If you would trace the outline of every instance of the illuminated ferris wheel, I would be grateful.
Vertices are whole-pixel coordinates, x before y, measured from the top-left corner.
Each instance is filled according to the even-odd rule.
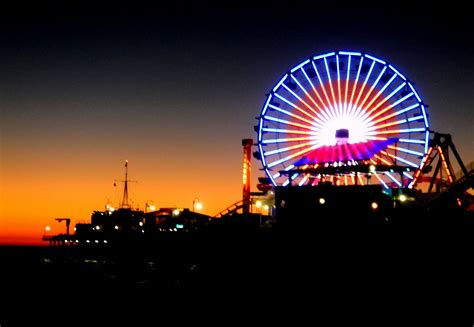
[[[315,185],[320,181],[330,181],[337,185],[380,184],[386,188],[412,186],[413,176],[420,167],[428,148],[429,136],[429,124],[425,105],[412,83],[398,70],[387,62],[370,55],[357,52],[338,51],[315,56],[302,62],[283,75],[269,92],[258,119],[258,147],[264,170],[274,185]]]

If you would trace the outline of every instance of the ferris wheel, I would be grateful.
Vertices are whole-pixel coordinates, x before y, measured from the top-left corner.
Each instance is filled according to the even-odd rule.
[[[291,69],[275,84],[268,94],[258,118],[258,146],[263,168],[273,185],[314,185],[322,180],[329,180],[340,185],[365,184],[364,177],[370,177],[370,184],[380,184],[384,187],[412,187],[414,174],[420,167],[427,152],[430,132],[426,106],[412,83],[398,70],[387,62],[365,53],[344,51],[336,51],[309,58]]]

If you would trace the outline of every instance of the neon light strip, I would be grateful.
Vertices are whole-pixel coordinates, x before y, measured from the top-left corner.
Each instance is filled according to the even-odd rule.
[[[430,134],[429,130],[426,130],[425,135],[425,152],[426,154],[429,143],[429,132]]]
[[[336,55],[337,74],[338,94],[338,100],[340,115],[342,115],[342,109],[343,111],[341,97],[341,92],[340,75],[339,58],[339,57],[340,56]]]
[[[324,61],[327,74],[332,97],[333,98],[333,102],[336,113],[336,117],[339,116],[338,113],[338,107],[337,102],[335,96],[334,90],[332,84],[332,82],[329,70],[328,65],[326,58],[324,58]]]
[[[347,175],[344,175],[344,185],[347,186]]]
[[[286,142],[284,143],[291,142],[302,141],[311,140],[315,138],[313,137],[298,137],[296,138],[291,138],[275,139],[263,140],[262,143],[264,144],[268,144],[281,143]]]
[[[395,107],[399,104],[403,102],[409,98],[413,95],[413,93],[409,93],[408,95],[398,100],[394,103],[386,107],[382,110],[380,111],[376,114],[372,116],[372,120],[373,119],[381,115],[387,111]]]
[[[367,100],[372,93],[375,88],[380,80],[386,69],[386,67],[384,67],[378,76],[376,80],[372,85],[369,91],[366,95],[359,107],[361,109],[360,112],[362,112],[365,114],[367,110],[365,110],[364,105]],[[356,111],[355,117],[359,116],[358,115],[358,113]],[[366,107],[369,108],[369,105]],[[373,99],[372,101],[374,101]],[[379,93],[380,95],[380,92]]]
[[[312,130],[316,132],[321,131],[313,126],[308,126],[301,124],[285,120],[269,116],[268,115],[263,118],[266,120],[273,121],[289,125],[297,127],[306,128],[304,129]]]
[[[419,115],[419,116],[412,117],[408,119],[408,122],[416,121],[424,118],[423,115]]]
[[[291,72],[292,73],[293,73],[297,70],[301,68],[305,65],[310,62],[310,59],[308,59],[306,60],[297,66],[292,69]]]
[[[277,92],[276,91],[281,85],[288,76],[288,74],[285,74],[282,78],[276,85],[273,89],[273,92]]]
[[[424,105],[421,105],[422,111],[422,112],[424,119],[425,127],[428,128],[429,128],[428,120],[427,117]]]
[[[370,77],[375,64],[375,61],[373,61],[369,70],[368,74],[367,74],[362,86],[360,90],[357,98],[354,104],[355,107],[357,107],[356,112],[355,110],[354,116],[357,116],[361,109],[361,105],[358,105],[359,100],[362,95],[368,81],[369,77]]]
[[[408,82],[408,84],[410,88],[413,92],[414,93],[416,98],[417,98],[418,102],[422,102],[421,98],[419,96],[411,83]]]
[[[420,140],[404,139],[399,139],[399,142],[408,143],[422,144],[426,143],[424,141]]]
[[[398,76],[394,74],[392,77],[384,86],[377,94],[376,96],[372,98],[372,99],[367,106],[367,108],[370,108],[372,105],[392,82],[392,81]],[[364,120],[366,119],[369,114],[367,111],[361,118]]]
[[[291,165],[287,167],[283,170],[285,171],[288,171],[294,168],[295,166],[293,165]],[[276,178],[282,175],[278,172],[271,177]]]
[[[285,152],[303,147],[307,146],[311,146],[317,144],[317,141],[311,141],[313,142],[309,142],[295,145],[284,148],[272,150],[264,153],[264,156],[268,157],[268,156],[280,153]]]
[[[265,103],[264,108],[261,114],[261,116],[265,115],[266,111],[270,101],[272,98],[272,94],[270,94],[267,99]]]
[[[281,133],[294,134],[311,135],[315,136],[320,134],[319,133],[302,131],[298,130],[289,130],[270,128],[263,128],[262,130],[265,132]]]
[[[402,172],[404,173],[402,174],[410,179],[413,179],[413,176],[406,172]]]
[[[361,56],[361,53],[359,52],[353,52],[343,51],[339,51],[339,54],[343,55],[347,55],[349,56],[353,55],[357,56]]]
[[[313,60],[315,60],[331,56],[335,54],[335,52],[331,52],[326,54],[320,55],[313,57]]]
[[[386,175],[392,180],[400,187],[402,186],[402,184],[392,176],[389,172],[385,172],[385,176]]]
[[[391,65],[388,65],[390,68],[391,69],[405,81],[406,81],[406,79],[404,75],[403,75]]]
[[[314,118],[314,120],[312,121],[298,115],[294,114],[290,112],[279,108],[270,104],[269,107],[277,111],[289,116],[293,117],[297,119],[318,127],[323,128],[324,122],[318,119]]]
[[[283,83],[283,87],[288,90],[291,94],[301,102],[309,109],[315,113],[317,115],[318,115],[317,112],[302,99],[295,93],[291,90],[284,84]],[[307,116],[311,117],[312,119],[316,120],[316,117],[312,116],[304,111],[306,110],[300,109],[305,112]]]
[[[424,154],[420,152],[415,151],[395,146],[389,145],[388,148],[393,150],[400,151],[406,153],[412,154],[418,156],[423,156]]]
[[[345,93],[344,104],[344,116],[347,112],[347,100],[349,84],[350,69],[351,63],[351,56],[349,55],[348,59],[348,63],[346,79]]]
[[[328,105],[331,110],[332,116],[334,118],[336,118],[336,114],[334,109],[331,104],[328,96],[321,78],[317,68],[316,67],[315,62],[312,62],[312,64],[314,68],[316,73],[321,87],[325,96]]]
[[[384,163],[388,165],[392,165],[392,163],[382,157],[381,157],[377,155],[375,155],[375,157]]]
[[[313,84],[311,80],[307,75],[304,69],[302,71],[310,85],[311,85],[312,89],[315,93],[321,103],[321,105],[325,108],[322,108],[314,101],[312,97],[309,97],[320,111],[321,114],[328,120],[332,119],[329,116],[327,112],[326,114],[325,106],[324,102]]]
[[[291,76],[292,78],[303,91],[306,95],[320,111],[321,112],[318,112],[312,108],[308,106],[308,108],[324,121],[327,122],[328,120],[327,116],[322,116],[321,110],[322,111],[323,111],[315,101],[310,95],[307,91],[296,78],[292,75]],[[303,72],[305,71],[303,70],[302,70]]]
[[[419,132],[423,132],[426,130],[423,128],[414,128],[410,129],[403,129],[397,130],[379,131],[373,131],[367,132],[367,135],[372,135],[389,134],[406,133]]]
[[[319,146],[313,146],[308,148],[293,154],[279,160],[273,162],[269,164],[268,165],[269,168],[273,167],[281,163],[289,160],[298,156],[300,156],[318,147]]]
[[[299,183],[298,185],[301,186],[306,182],[309,176],[308,174],[306,175],[305,175]]]
[[[418,168],[418,165],[415,164],[410,161],[407,160],[394,155],[389,153],[385,151],[382,151],[380,152],[395,159],[412,166],[413,167]]]
[[[316,119],[304,110],[300,108],[296,105],[288,100],[277,93],[275,93],[276,98],[277,97],[286,103],[291,106],[295,109],[299,111],[312,119]]]
[[[368,112],[369,115],[376,110],[382,105],[390,99],[402,88],[407,84],[405,83],[403,83],[397,87],[391,94],[383,99],[373,108]]]
[[[354,82],[353,88],[351,96],[349,103],[349,115],[350,115],[353,109],[353,99],[355,94],[356,86],[357,86],[360,75],[360,72],[362,67],[363,59],[365,59],[361,56],[359,64],[359,66],[355,81]]]
[[[405,119],[401,120],[393,122],[380,125],[378,125],[371,127],[366,130],[370,131],[374,131],[383,128],[391,126],[396,125],[402,124],[408,122],[406,121],[408,120]]]
[[[401,114],[414,109],[418,107],[419,105],[420,104],[415,104],[411,106],[400,110],[396,112],[386,116],[384,116],[373,122],[374,124],[384,121]]]
[[[358,175],[358,180],[359,178],[360,185],[364,185],[364,183],[362,179],[361,175]]]
[[[443,165],[445,169],[448,179],[448,180],[451,184],[453,181],[453,179],[450,172],[444,155],[441,147],[439,145],[438,147],[438,151],[442,160]]]
[[[364,54],[364,56],[368,58],[378,62],[384,65],[386,65],[386,62],[377,58],[374,57],[367,54]]]
[[[383,185],[387,190],[389,188],[387,184],[383,181],[381,177],[379,177],[379,174],[374,174],[376,178],[380,181],[381,185],[382,183]]]

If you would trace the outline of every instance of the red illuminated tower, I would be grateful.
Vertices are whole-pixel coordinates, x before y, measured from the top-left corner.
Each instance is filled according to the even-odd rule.
[[[242,139],[243,153],[243,213],[246,214],[250,212],[250,199],[251,195],[250,190],[251,163],[251,148],[253,144],[253,139]]]

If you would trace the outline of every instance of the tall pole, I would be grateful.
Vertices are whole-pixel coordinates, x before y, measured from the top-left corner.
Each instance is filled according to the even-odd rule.
[[[250,188],[251,166],[251,148],[253,144],[253,139],[242,139],[243,153],[243,209],[243,213],[247,215],[250,211]]]
[[[128,160],[126,160],[125,167],[125,175],[124,186],[124,190],[122,204],[122,208],[129,208],[128,197]]]

